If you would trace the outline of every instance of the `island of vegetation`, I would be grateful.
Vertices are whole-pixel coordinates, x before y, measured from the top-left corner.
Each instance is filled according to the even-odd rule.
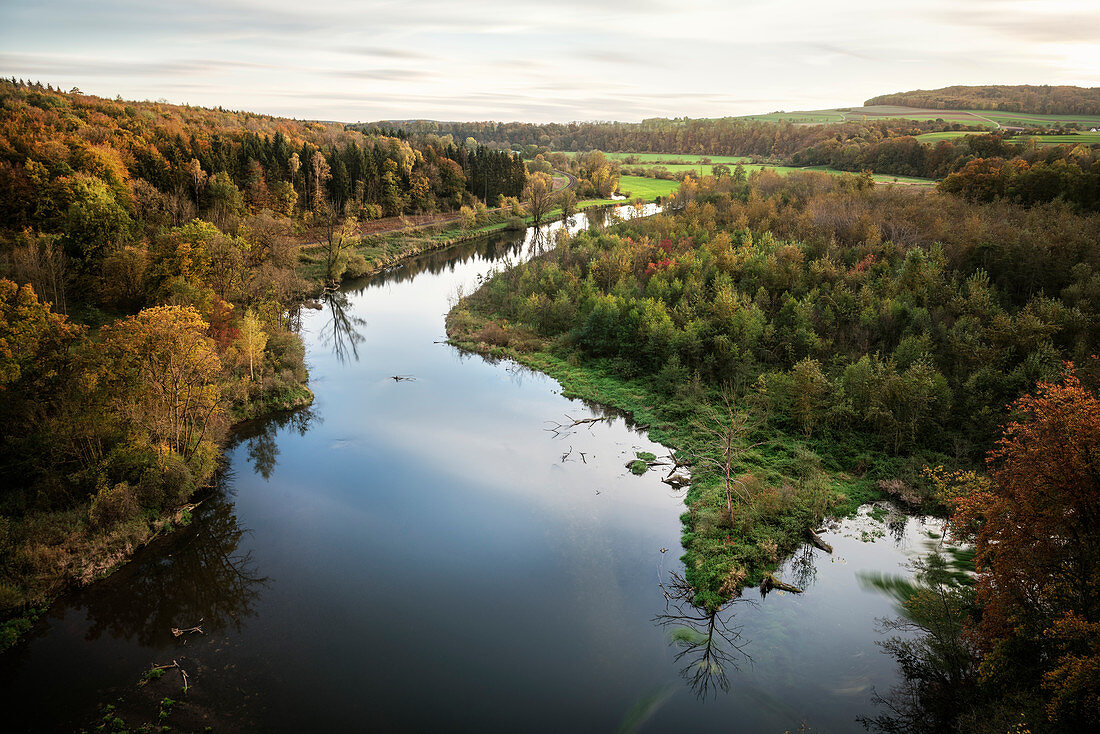
[[[461,347],[518,360],[558,378],[566,394],[600,401],[628,411],[694,471],[683,517],[684,566],[698,605],[715,610],[750,583],[783,588],[773,574],[780,560],[802,543],[815,541],[821,520],[884,494],[917,511],[949,516],[953,538],[976,546],[977,576],[972,551],[928,560],[916,583],[886,581],[904,613],[897,626],[912,632],[887,643],[906,676],[905,686],[888,699],[890,712],[867,724],[883,731],[983,731],[988,722],[1051,731],[1071,730],[1099,717],[1095,672],[1100,670],[1100,568],[1096,447],[1100,439],[1095,286],[1100,268],[1100,217],[1065,200],[1027,207],[998,196],[978,202],[946,181],[935,191],[875,186],[869,177],[759,171],[748,176],[727,171],[683,183],[662,215],[621,223],[612,230],[559,235],[556,248],[525,264],[497,274],[448,315],[448,335]]]

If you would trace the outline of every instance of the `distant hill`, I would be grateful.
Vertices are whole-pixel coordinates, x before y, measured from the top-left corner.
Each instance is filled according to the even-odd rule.
[[[951,110],[993,110],[1050,115],[1100,115],[1100,87],[1089,88],[1073,86],[995,85],[991,86],[954,86],[931,90],[920,90],[882,95],[865,101],[865,106],[888,105]]]

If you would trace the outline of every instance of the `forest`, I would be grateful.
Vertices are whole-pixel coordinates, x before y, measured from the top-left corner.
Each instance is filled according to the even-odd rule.
[[[750,156],[791,166],[823,166],[842,171],[860,171],[935,179],[951,178],[951,190],[979,199],[1007,198],[1026,204],[1065,199],[1086,212],[1100,209],[1100,147],[1086,144],[1039,145],[1025,139],[1015,140],[1011,133],[978,131],[950,140],[922,141],[914,137],[923,133],[963,129],[957,122],[886,119],[813,125],[725,118],[712,120],[648,120],[641,123],[585,123],[537,125],[522,123],[393,123],[412,133],[475,138],[489,147],[513,148],[529,159],[550,157],[563,151],[603,151],[645,153],[689,153],[704,156]],[[552,158],[559,167],[566,166],[566,156]]]
[[[361,224],[445,214],[468,236],[487,226],[490,206],[517,231],[610,199],[622,185],[623,166],[600,151],[726,156],[850,171],[854,175],[759,171],[722,163],[661,190],[665,213],[538,241],[538,258],[497,272],[469,296],[456,295],[446,326],[451,343],[547,371],[574,394],[628,411],[652,438],[674,448],[668,461],[692,473],[681,522],[685,581],[692,603],[711,618],[749,585],[784,589],[777,567],[825,521],[880,497],[945,519],[957,552],[924,558],[913,580],[879,579],[901,610],[884,645],[904,674],[898,690],[879,693],[887,711],[864,723],[883,732],[982,731],[985,724],[1038,732],[1071,730],[1100,719],[1100,553],[1096,448],[1100,441],[1100,146],[1042,145],[941,120],[886,119],[811,125],[729,118],[569,124],[393,122],[351,125],[293,120],[237,111],[103,98],[13,79],[0,81],[0,422],[0,649],[14,642],[61,592],[106,576],[140,547],[185,524],[222,467],[223,450],[236,425],[311,404],[301,326],[303,303],[365,269],[369,247],[395,262],[408,253],[387,240],[364,244]],[[956,88],[879,99],[879,103],[1057,110],[1090,113],[1088,89]],[[872,172],[941,180],[933,190],[876,185]],[[970,134],[929,143],[915,136],[949,130]],[[638,454],[629,471],[646,472],[649,460]]]
[[[243,112],[106,99],[15,80],[0,81],[0,414],[5,427],[0,444],[0,619],[14,619],[1,629],[4,646],[29,623],[26,614],[66,587],[98,577],[172,523],[186,522],[188,502],[213,476],[230,425],[311,402],[297,320],[302,300],[319,286],[304,277],[298,248],[314,234],[381,217],[441,211],[523,193],[528,175],[520,156],[431,137],[414,141],[377,130],[360,133],[332,123],[302,122]],[[327,272],[338,277],[352,253],[345,248]]]
[[[1097,552],[1096,410],[1100,215],[1077,212],[1064,201],[1026,207],[1002,199],[981,203],[951,194],[873,187],[867,177],[761,171],[747,177],[725,174],[683,184],[665,214],[559,239],[556,248],[525,265],[498,274],[451,310],[447,331],[456,342],[474,350],[511,357],[550,373],[576,394],[593,395],[632,412],[696,474],[682,519],[685,570],[700,606],[716,609],[748,583],[767,585],[777,560],[808,539],[823,517],[885,493],[911,508],[948,516],[954,539],[974,546],[977,556],[930,558],[914,583],[884,583],[904,611],[894,628],[907,632],[886,644],[906,678],[899,691],[881,696],[889,709],[867,726],[880,731],[984,731],[991,720],[1006,730],[1025,723],[1031,731],[1068,731],[1100,717],[1095,674],[1100,668],[1100,556]]]
[[[865,105],[891,105],[950,110],[987,110],[1052,115],[1100,115],[1100,88],[1089,88],[1073,86],[1027,85],[991,85],[987,86],[953,86],[932,90],[920,90],[882,95],[866,100]]]

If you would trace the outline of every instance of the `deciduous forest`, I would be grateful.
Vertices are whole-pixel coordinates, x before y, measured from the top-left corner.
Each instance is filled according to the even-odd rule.
[[[705,657],[688,668],[694,688],[730,690],[726,670],[710,656],[721,619],[751,592],[803,594],[783,572],[799,548],[836,555],[820,534],[873,503],[939,521],[935,550],[914,559],[908,576],[864,575],[861,583],[897,602],[878,643],[898,668],[897,686],[859,693],[876,705],[861,724],[880,732],[1085,732],[1100,719],[1100,147],[1068,125],[1047,142],[1020,129],[887,117],[815,124],[732,117],[570,123],[390,121],[349,124],[298,120],[224,109],[103,98],[16,79],[0,80],[0,563],[0,652],[41,629],[50,603],[113,573],[133,554],[191,524],[206,498],[216,497],[238,543],[227,453],[243,445],[266,490],[278,463],[278,432],[291,424],[304,437],[312,416],[306,343],[327,345],[324,378],[346,391],[329,408],[345,424],[323,439],[338,492],[313,480],[270,484],[298,514],[333,512],[347,534],[280,551],[306,556],[327,543],[405,542],[414,532],[427,559],[441,537],[480,559],[475,586],[547,541],[503,511],[539,492],[597,456],[565,442],[551,444],[552,468],[522,470],[492,502],[494,531],[457,521],[483,487],[460,472],[472,453],[501,457],[489,433],[472,436],[467,408],[442,409],[441,387],[473,352],[490,358],[457,393],[509,395],[498,420],[559,439],[622,419],[616,445],[631,446],[629,461],[580,487],[587,503],[659,466],[669,468],[658,497],[676,502],[682,554],[651,542],[666,625],[679,602],[709,631],[674,627],[669,644]],[[876,96],[866,104],[1046,115],[1099,115],[1098,90],[1075,87],[958,87]],[[532,516],[599,557],[626,563],[610,538],[627,523],[575,498],[572,478]],[[539,426],[520,410],[582,397],[592,416]],[[561,573],[596,597],[618,582],[587,558]],[[378,327],[354,309],[405,283],[397,318]],[[351,371],[367,338],[393,347],[368,373]],[[409,446],[432,449],[393,474],[388,453]],[[635,702],[627,715],[641,722],[663,704],[663,692]],[[560,382],[523,390],[521,364]],[[239,583],[252,587],[246,563],[217,551]],[[609,537],[580,543],[592,517]],[[668,448],[664,457],[630,444],[642,437]],[[478,543],[520,537],[523,552]],[[141,685],[183,665],[155,664]],[[382,437],[363,429],[387,409]],[[343,582],[362,570],[333,562]],[[403,361],[426,366],[423,377],[402,371]],[[345,560],[381,574],[365,557]],[[364,477],[389,476],[384,491]],[[369,593],[390,588],[371,576]]]
[[[484,197],[519,196],[526,185],[526,168],[518,156],[432,137],[410,142],[403,133],[355,132],[336,124],[301,122],[241,112],[105,99],[6,79],[0,83],[0,374],[0,418],[6,427],[0,441],[0,615],[17,617],[3,641],[25,624],[18,613],[46,601],[61,589],[102,574],[164,527],[215,472],[221,443],[230,424],[310,403],[303,347],[295,325],[300,303],[317,288],[300,273],[299,245],[357,220],[455,209]],[[337,279],[355,253],[343,247],[326,271]]]

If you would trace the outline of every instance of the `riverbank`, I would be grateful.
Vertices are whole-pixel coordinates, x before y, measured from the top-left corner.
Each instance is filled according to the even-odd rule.
[[[510,359],[551,376],[561,384],[563,396],[598,402],[625,412],[648,431],[649,438],[673,449],[676,460],[696,464],[684,500],[682,545],[686,579],[696,592],[694,603],[713,610],[740,593],[742,587],[759,584],[765,576],[773,574],[792,552],[805,543],[826,517],[851,516],[861,505],[884,497],[879,482],[890,474],[891,462],[885,459],[879,469],[857,477],[843,472],[805,440],[764,427],[744,440],[756,442],[742,460],[748,468],[735,480],[744,499],[735,500],[733,523],[728,518],[724,482],[695,459],[712,450],[713,439],[704,424],[707,406],[721,399],[698,384],[687,382],[671,395],[649,379],[624,379],[605,363],[581,360],[576,354],[523,328],[479,314],[469,296],[456,304],[446,317],[446,329],[450,344],[491,358]]]
[[[16,614],[0,621],[0,653],[11,646],[30,630],[37,619],[62,595],[109,576],[130,561],[137,552],[159,538],[189,523],[195,501],[213,486],[217,463],[212,460],[208,474],[191,477],[192,487],[179,501],[157,511],[148,510],[122,521],[102,526],[91,518],[92,498],[77,506],[59,510],[32,512],[19,516],[0,517],[0,550],[11,552],[18,548],[20,567],[6,575],[18,581],[18,586],[0,583],[0,608],[19,610]],[[218,459],[223,455],[233,431],[247,422],[307,407],[313,402],[314,395],[304,382],[298,382],[230,407],[228,414],[232,422],[225,435],[218,442]]]
[[[440,224],[413,224],[381,233],[364,236],[354,250],[342,278],[346,280],[372,276],[395,266],[412,257],[510,229],[518,230],[521,220],[523,228],[534,226],[534,218],[528,215],[521,218],[507,214],[504,210],[494,210],[489,214],[490,221],[474,228],[464,228],[455,217]],[[323,246],[320,242],[303,244],[299,257],[301,274],[311,283],[323,284]],[[595,208],[624,204],[624,200],[608,199],[591,199],[577,203],[577,212]],[[545,214],[540,224],[552,222],[562,217],[561,208],[554,208]]]

